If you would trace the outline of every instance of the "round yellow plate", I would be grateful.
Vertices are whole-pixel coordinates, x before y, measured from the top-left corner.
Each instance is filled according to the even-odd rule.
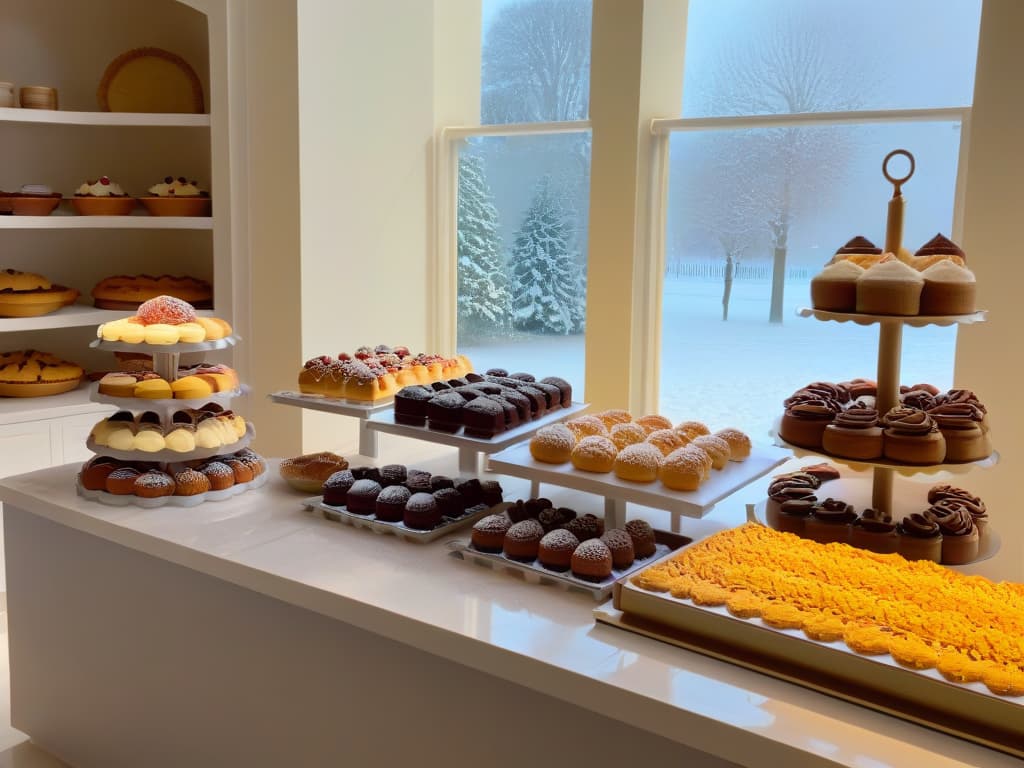
[[[149,47],[130,50],[117,57],[106,69],[98,90],[99,106],[104,111],[154,113],[204,113],[204,103],[202,86],[197,75],[190,65],[178,55],[162,49]]]

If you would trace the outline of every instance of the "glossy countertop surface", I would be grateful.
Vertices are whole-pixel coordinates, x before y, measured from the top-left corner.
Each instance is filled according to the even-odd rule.
[[[0,484],[2,501],[59,523],[337,619],[617,719],[743,765],[838,765],[877,768],[888,766],[1011,766],[1021,762],[1002,754],[760,674],[594,622],[592,598],[553,587],[526,583],[512,574],[490,570],[449,556],[445,540],[468,537],[468,530],[425,546],[331,522],[302,510],[301,498],[274,473],[267,485],[229,500],[187,508],[108,507],[79,498],[75,492],[76,464],[4,479]],[[704,520],[671,520],[667,512],[630,507],[631,516],[696,537],[743,522],[744,503],[761,500],[765,483],[759,482],[722,503]],[[541,492],[559,504],[600,514],[603,499],[545,485]],[[415,464],[431,471],[456,474],[456,452],[447,449],[439,456]],[[525,481],[501,477],[507,498],[526,497],[529,488]]]

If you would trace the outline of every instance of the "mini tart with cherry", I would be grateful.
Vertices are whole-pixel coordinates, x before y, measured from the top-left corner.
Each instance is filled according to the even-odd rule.
[[[76,388],[84,377],[84,369],[76,364],[59,358],[49,353],[31,350],[0,353],[0,396],[13,397],[34,397],[54,395],[69,391]]]

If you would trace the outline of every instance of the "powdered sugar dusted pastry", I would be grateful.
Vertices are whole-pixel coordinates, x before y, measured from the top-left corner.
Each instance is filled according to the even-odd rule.
[[[657,479],[659,468],[663,459],[663,453],[656,447],[648,443],[637,443],[627,446],[618,453],[615,459],[613,468],[617,477],[630,481],[646,483],[652,482]]]
[[[590,435],[581,439],[572,450],[571,460],[575,468],[586,471],[601,473],[606,473],[612,471],[618,451],[614,443],[607,437],[596,435]]]

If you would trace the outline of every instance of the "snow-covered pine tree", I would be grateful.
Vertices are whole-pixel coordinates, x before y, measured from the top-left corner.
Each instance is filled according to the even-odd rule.
[[[459,159],[459,187],[457,221],[458,246],[458,332],[460,337],[484,335],[508,328],[509,322],[510,298],[506,268],[500,254],[500,237],[498,231],[498,216],[486,178],[482,158],[464,152]]]
[[[516,328],[535,333],[568,334],[583,331],[585,319],[585,282],[581,268],[569,246],[570,232],[562,206],[552,190],[550,179],[544,176],[537,186],[533,200],[515,239],[510,259],[512,289],[512,322]]]

